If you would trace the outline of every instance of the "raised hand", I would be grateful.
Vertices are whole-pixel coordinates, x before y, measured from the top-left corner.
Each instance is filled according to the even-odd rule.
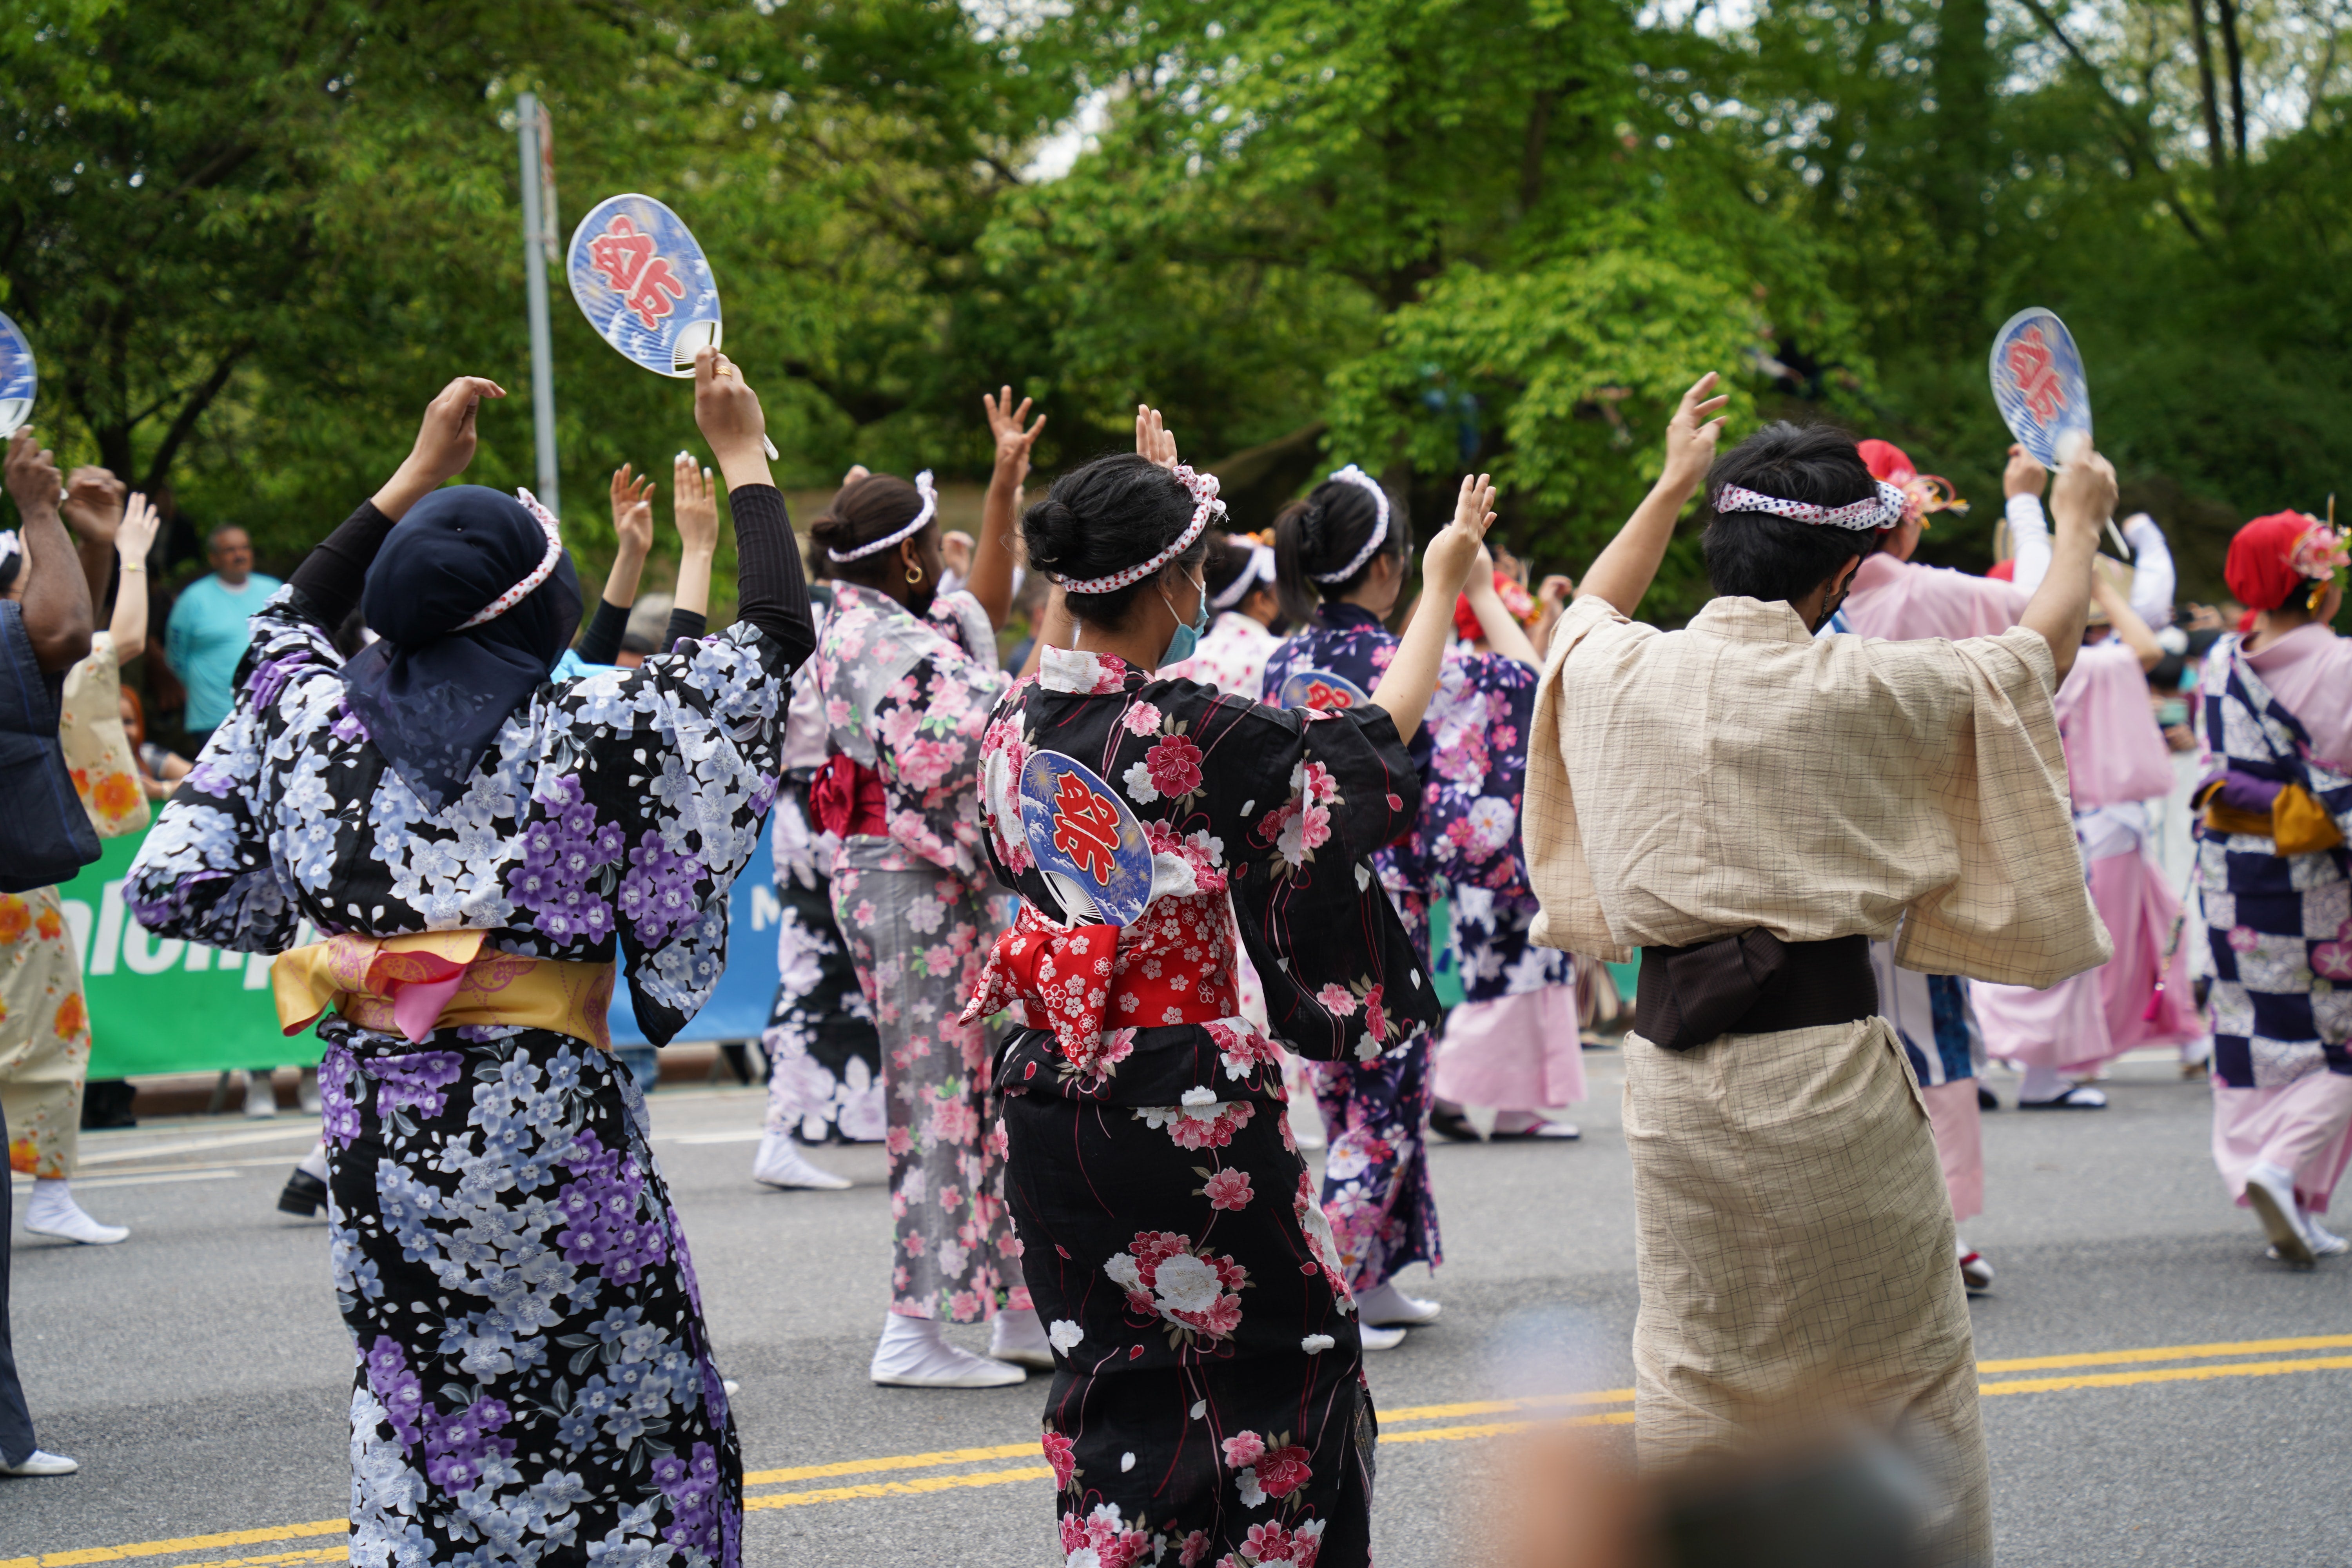
[[[31,426],[21,427],[11,440],[6,452],[4,468],[5,488],[28,521],[37,514],[47,517],[56,516],[61,486],[60,475],[53,453],[40,446]]]
[[[1698,489],[1711,465],[1726,421],[1719,412],[1727,405],[1728,395],[1707,396],[1720,379],[1716,372],[1706,373],[1684,394],[1666,430],[1665,462],[1660,483],[1681,489],[1685,497]]]
[[[691,454],[681,450],[675,458],[673,468],[676,525],[685,554],[715,555],[719,531],[717,499],[710,471],[699,465]]]
[[[695,354],[696,421],[731,487],[746,483],[769,483],[763,412],[757,394],[748,385],[735,363],[719,350],[706,347]]]
[[[1157,465],[1171,470],[1179,462],[1177,445],[1172,433],[1166,428],[1159,410],[1139,404],[1136,423],[1137,451]]]
[[[649,555],[654,531],[652,500],[656,489],[649,477],[635,478],[631,465],[625,463],[611,476],[610,493],[613,524],[619,553],[641,563]]]
[[[483,377],[459,376],[451,381],[426,406],[409,461],[421,478],[427,477],[435,487],[463,472],[470,464],[478,447],[477,411],[484,397],[503,398],[507,394],[497,384]]]
[[[143,564],[158,531],[160,519],[155,508],[143,494],[131,494],[121,515],[112,541],[125,566]]]
[[[2061,468],[2050,495],[2051,513],[2061,533],[2078,532],[2090,540],[2090,548],[2095,551],[2098,536],[2111,517],[2117,493],[2117,480],[2112,463],[2086,445],[2081,452]]]
[[[74,469],[66,480],[66,498],[60,508],[64,517],[79,537],[86,542],[112,543],[122,519],[127,486],[104,467],[84,465]]]
[[[2048,480],[2048,470],[2021,445],[2013,444],[2008,449],[2008,458],[2003,475],[2004,497],[2029,494],[2040,498]]]
[[[1485,535],[1496,516],[1493,509],[1495,491],[1490,476],[1483,474],[1463,479],[1454,519],[1431,540],[1423,557],[1423,594],[1448,607],[1482,561],[1486,563],[1486,574],[1491,591],[1491,560],[1484,547]]]
[[[1008,384],[996,395],[983,395],[983,404],[995,445],[995,475],[1009,476],[1012,486],[1017,489],[1029,471],[1033,447],[1047,418],[1042,415],[1024,429],[1034,400],[1024,397],[1015,410]]]
[[[1548,575],[1543,579],[1537,595],[1538,602],[1555,610],[1563,608],[1574,595],[1575,584],[1571,577],[1556,574]]]

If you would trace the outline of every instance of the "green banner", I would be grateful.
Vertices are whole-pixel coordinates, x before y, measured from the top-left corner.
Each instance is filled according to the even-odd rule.
[[[318,1063],[322,1048],[313,1031],[288,1038],[279,1029],[269,987],[270,955],[227,952],[178,939],[157,938],[132,920],[121,897],[128,868],[145,835],[102,840],[102,858],[58,891],[80,957],[93,1042],[89,1077],[102,1079],[131,1075]]]

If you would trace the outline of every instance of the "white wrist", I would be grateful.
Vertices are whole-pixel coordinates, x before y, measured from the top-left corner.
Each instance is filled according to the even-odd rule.
[[[2007,497],[2004,507],[2005,516],[2013,530],[2039,531],[2046,531],[2048,527],[2041,498],[2029,491]]]

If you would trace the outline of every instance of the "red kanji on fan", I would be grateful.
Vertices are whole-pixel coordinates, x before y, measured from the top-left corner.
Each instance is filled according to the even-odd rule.
[[[1353,706],[1353,699],[1349,692],[1316,679],[1307,685],[1305,694],[1305,707],[1313,710],[1347,710]]]
[[[2008,349],[2006,355],[2011,372],[2016,378],[2021,395],[2036,420],[2047,424],[2066,405],[2064,388],[2053,370],[2051,351],[2039,326],[2029,326]]]
[[[1114,873],[1118,836],[1119,816],[1116,805],[1097,793],[1075,773],[1058,774],[1053,822],[1053,846],[1096,879],[1097,885],[1108,887]]]
[[[649,331],[673,310],[673,300],[682,300],[688,291],[677,278],[667,258],[656,255],[653,237],[639,233],[626,216],[614,215],[605,231],[590,240],[590,260],[609,285],[625,295],[625,303]]]

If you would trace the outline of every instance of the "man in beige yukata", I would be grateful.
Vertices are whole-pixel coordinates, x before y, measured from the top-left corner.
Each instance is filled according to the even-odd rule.
[[[1634,1335],[1637,1443],[1645,1467],[1727,1454],[1842,1418],[1901,1434],[1939,1490],[1931,1561],[1977,1564],[1992,1557],[1988,1486],[1969,1319],[1954,1258],[1953,1217],[1917,1082],[1878,1004],[1866,943],[1897,936],[1897,963],[1915,970],[2042,986],[2105,961],[2111,948],[2084,885],[2051,698],[2082,641],[2093,549],[2116,492],[2112,468],[2087,451],[2058,479],[2054,563],[2019,625],[2000,636],[1913,643],[1812,636],[1841,603],[1880,532],[1901,520],[1902,492],[1873,479],[1849,435],[1776,424],[1719,458],[1710,477],[1706,561],[1717,595],[1683,630],[1664,633],[1629,619],[1662,559],[1675,519],[1638,512],[1602,554],[1554,631],[1531,733],[1524,836],[1541,913],[1534,940],[1604,961],[1643,953],[1635,1029],[1626,1041],[1623,1123],[1635,1178],[1640,1310]]]

